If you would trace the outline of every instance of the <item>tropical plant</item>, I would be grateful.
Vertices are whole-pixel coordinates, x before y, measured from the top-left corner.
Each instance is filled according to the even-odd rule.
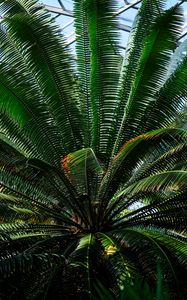
[[[114,15],[118,2],[114,0],[74,0],[74,10],[76,37],[76,62],[68,48],[60,30],[52,18],[36,0],[0,0],[0,10],[2,17],[0,25],[0,108],[1,115],[0,174],[1,189],[0,194],[0,275],[1,299],[91,299],[95,293],[98,281],[118,299],[120,288],[125,289],[126,282],[133,283],[137,275],[154,288],[157,278],[157,263],[161,265],[165,282],[170,290],[171,299],[178,299],[186,293],[187,253],[186,235],[187,219],[187,132],[181,129],[168,128],[187,97],[187,57],[184,53],[185,44],[178,45],[183,18],[179,4],[165,11],[163,0],[144,0],[134,22],[124,58],[119,53],[119,40],[118,19]]]

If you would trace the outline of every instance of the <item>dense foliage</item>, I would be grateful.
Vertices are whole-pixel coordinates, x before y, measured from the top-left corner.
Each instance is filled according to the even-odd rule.
[[[109,290],[110,296],[119,299],[120,289],[129,291],[138,277],[153,290],[157,280],[157,264],[161,266],[164,282],[170,292],[171,299],[182,299],[186,293],[187,263],[187,132],[181,129],[171,128],[170,124],[175,120],[177,111],[183,106],[187,95],[187,42],[177,45],[183,22],[183,17],[179,4],[165,11],[163,0],[144,0],[133,25],[124,58],[119,53],[119,39],[118,18],[113,15],[118,5],[116,0],[74,0],[74,9],[76,36],[76,62],[67,46],[59,28],[39,3],[34,0],[0,0],[0,11],[2,18],[0,25],[0,125],[1,132],[0,151],[0,299],[90,299],[97,294],[98,285]]]

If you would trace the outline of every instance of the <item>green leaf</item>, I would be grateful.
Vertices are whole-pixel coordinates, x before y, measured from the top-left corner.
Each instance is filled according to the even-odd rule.
[[[150,130],[149,128],[144,129],[147,117],[155,106],[155,94],[159,91],[163,84],[167,75],[167,70],[172,52],[175,48],[177,43],[177,40],[180,34],[182,22],[182,18],[181,9],[177,6],[176,6],[158,16],[155,20],[150,30],[145,38],[144,43],[140,51],[141,55],[138,61],[138,66],[136,71],[136,75],[131,86],[130,92],[124,95],[124,90],[121,97],[127,97],[124,113],[121,122],[120,127],[115,144],[113,154],[116,154],[123,143],[136,136]],[[159,126],[151,127],[152,130],[159,128]],[[159,116],[158,114],[156,119],[159,123]],[[165,115],[167,121],[169,116]],[[122,109],[121,105],[119,109]],[[126,84],[125,80],[124,84]]]
[[[117,22],[115,18],[111,18],[113,12],[117,7],[116,1],[106,0],[101,0],[97,1],[93,0],[86,0],[82,9],[87,19],[87,23],[90,53],[90,99],[91,105],[90,103],[91,131],[91,146],[96,153],[98,153],[105,161],[112,145],[109,142],[112,136],[112,124],[114,115],[114,111],[117,105],[117,86],[119,75],[119,68],[118,64],[119,60],[119,56],[116,52],[118,41]]]
[[[59,36],[59,29],[51,20],[48,14],[35,2],[29,1],[24,1],[20,2],[15,0],[10,2],[8,6],[2,2],[1,9],[4,13],[3,25],[6,29],[10,40],[24,61],[23,68],[26,64],[27,70],[34,78],[35,84],[42,95],[44,99],[41,100],[43,105],[47,105],[50,112],[50,116],[54,121],[59,129],[59,136],[62,141],[63,137],[63,146],[67,148],[64,154],[76,149],[77,145],[82,146],[82,133],[80,133],[81,123],[79,96],[71,59],[71,56],[67,49],[65,51],[65,43],[62,37]],[[8,44],[5,52],[11,48]],[[44,131],[47,123],[42,126]],[[62,66],[59,68],[59,61]],[[17,65],[17,61],[12,62]],[[42,117],[38,116],[37,120]],[[23,50],[22,45],[25,45]]]

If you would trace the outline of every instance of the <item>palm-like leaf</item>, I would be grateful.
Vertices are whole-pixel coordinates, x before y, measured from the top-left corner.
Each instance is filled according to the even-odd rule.
[[[1,298],[6,300],[6,294],[14,299],[72,299],[76,294],[76,299],[91,299],[97,292],[97,280],[118,299],[121,287],[126,289],[135,282],[137,273],[153,288],[156,284],[157,262],[162,268],[162,272],[174,300],[177,293],[185,296],[186,288],[181,273],[187,271],[186,231],[187,223],[187,135],[185,130],[168,128],[175,115],[187,96],[186,59],[187,46],[186,41],[177,48],[177,43],[182,21],[182,15],[179,5],[164,11],[164,1],[144,0],[133,26],[126,53],[122,63],[117,49],[118,41],[118,22],[113,15],[116,5],[116,0],[74,0],[74,9],[77,40],[77,63],[75,68],[72,58],[58,27],[36,0],[0,0],[0,10],[3,16],[0,26],[0,138],[0,274]]]
[[[107,159],[111,151],[111,143],[112,125],[117,102],[117,91],[119,76],[119,56],[117,50],[118,39],[117,22],[115,18],[111,18],[114,11],[117,5],[117,1],[113,0],[106,1],[75,1],[75,5],[77,36],[77,47],[78,61],[77,63],[83,90],[85,97],[85,109],[89,134],[91,135],[89,139],[91,146],[98,156],[105,160]]]

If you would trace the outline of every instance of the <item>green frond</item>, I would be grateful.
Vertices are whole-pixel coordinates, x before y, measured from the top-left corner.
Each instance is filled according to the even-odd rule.
[[[98,160],[95,155],[95,154],[91,148],[85,148],[69,154],[63,158],[62,163],[62,167],[67,176],[72,184],[73,185],[75,186],[79,194],[89,195],[90,198],[93,199],[95,198],[97,190],[97,182],[102,175],[103,174],[103,170]],[[96,190],[89,190],[91,189],[95,188],[94,189]],[[91,181],[90,183],[90,179],[91,177]],[[94,185],[94,181],[96,181],[95,183]]]
[[[82,42],[79,38],[77,47],[80,47],[80,43],[86,42],[84,51],[84,56],[87,55],[88,41],[90,53],[86,58],[88,61],[82,63],[82,58],[80,61],[80,54],[78,57],[79,61],[78,63],[82,76],[88,76],[86,79],[86,85],[89,81],[90,98],[88,94],[86,105],[89,117],[91,121],[91,146],[96,153],[105,160],[107,157],[107,153],[110,153],[111,145],[108,140],[111,139],[112,129],[112,124],[114,115],[114,111],[117,105],[117,87],[119,75],[119,57],[116,47],[118,43],[117,20],[111,16],[117,6],[116,1],[100,0],[99,1],[91,0],[86,1],[80,1],[79,6],[77,0],[75,13],[77,13],[77,20],[75,24],[79,31],[80,22],[84,22],[83,26],[87,26],[88,33],[88,37],[85,36],[86,34],[82,37]],[[79,14],[81,9],[82,13],[81,20]],[[86,15],[86,20],[84,19],[84,15]],[[82,46],[78,53],[82,50]]]
[[[111,198],[112,195],[115,190],[119,189],[120,186],[127,185],[132,181],[138,179],[146,169],[151,170],[151,166],[156,165],[157,160],[161,159],[162,156],[175,147],[186,141],[186,131],[182,130],[174,129],[160,129],[140,135],[124,144],[120,151],[118,153],[113,159],[102,181],[100,186],[99,197],[107,199]],[[185,146],[180,152],[181,156],[181,160],[185,161]],[[161,170],[167,170],[167,166],[166,167],[162,169],[160,165]],[[151,175],[150,173],[147,174]]]
[[[176,171],[169,171],[161,173],[146,177],[132,184],[130,184],[118,191],[108,203],[107,208],[104,214],[104,218],[102,222],[107,219],[110,213],[112,217],[108,218],[110,219],[117,216],[118,221],[122,219],[125,219],[126,215],[124,217],[120,218],[118,214],[120,214],[127,209],[133,205],[137,205],[138,206],[148,202],[154,203],[154,201],[159,203],[163,202],[168,198],[176,194],[176,195],[182,191],[187,189],[186,182],[186,171]],[[183,220],[183,207],[186,211],[185,202],[182,207],[179,208],[179,216],[181,213],[181,220]],[[137,208],[134,209],[137,210]],[[185,215],[184,218],[185,221]]]
[[[89,221],[91,228],[93,225],[94,221],[96,218],[96,213],[98,205],[97,196],[98,189],[103,175],[103,169],[95,155],[95,154],[91,148],[85,148],[69,154],[62,160],[62,168],[70,182],[75,188],[79,197],[80,204],[82,208],[85,212],[87,223]]]
[[[132,175],[132,180],[137,180],[137,178],[142,179],[140,178],[146,177],[150,175],[168,170],[176,169],[181,169],[186,166],[187,152],[186,150],[187,144],[186,142],[180,144],[175,147],[172,148],[166,152],[153,162],[152,162],[141,168],[140,172],[136,172],[139,173],[134,176],[134,178]],[[180,164],[179,168],[177,166]]]
[[[121,206],[117,207],[117,213],[115,210],[111,213],[110,220],[113,219],[112,224],[116,224],[116,226],[122,227],[137,226],[141,225],[146,226],[154,226],[158,228],[165,228],[182,232],[186,228],[187,224],[187,217],[185,213],[187,210],[187,206],[186,199],[187,195],[185,189],[185,192],[174,195],[162,197],[162,195],[158,195],[156,198],[156,193],[152,193],[152,197],[149,195],[147,196],[143,194],[141,198],[136,200],[136,197],[133,198],[131,202],[127,200],[122,201]],[[138,208],[139,203],[140,208],[130,210],[130,207],[137,205]],[[144,205],[140,206],[140,202],[144,202]],[[118,217],[120,213],[121,217]],[[148,205],[145,204],[147,201]]]
[[[13,174],[21,175],[23,177],[21,178],[29,179],[31,183],[32,179],[36,185],[36,177],[38,176],[37,180],[38,178],[39,180],[39,172],[40,174],[40,178],[42,181],[42,176],[47,176],[50,172],[54,172],[52,178],[48,178],[49,183],[51,181],[55,186],[55,180],[56,182],[58,178],[59,184],[61,184],[62,191],[64,187],[65,188],[71,190],[72,193],[73,189],[66,178],[62,170],[61,171],[54,167],[41,160],[32,158],[32,159],[25,157],[14,144],[9,143],[8,144],[6,140],[1,139],[0,144],[0,150],[1,156],[0,160],[1,164],[1,170],[4,171],[8,171]],[[68,193],[67,189],[66,191],[66,195]],[[61,183],[64,181],[64,184]],[[19,173],[22,172],[22,174]],[[45,182],[42,183],[45,184]]]
[[[144,131],[150,130],[153,128],[164,127],[169,126],[176,116],[177,112],[182,109],[186,101],[186,92],[187,88],[186,84],[187,78],[187,71],[186,73],[187,65],[187,58],[186,54],[184,54],[187,48],[187,44],[184,42],[180,47],[180,49],[177,49],[173,59],[174,62],[171,61],[172,65],[169,70],[168,77],[161,89],[156,93],[155,98],[155,102],[153,106],[148,110],[149,112],[148,117],[145,121],[144,126]],[[159,115],[158,119],[155,118],[155,115]]]
[[[58,256],[53,254],[47,253],[43,253],[45,254],[35,254],[31,255],[27,254],[28,255],[22,254],[18,254],[11,257],[8,257],[0,260],[0,274],[1,278],[5,276],[7,274],[12,274],[16,271],[17,272],[26,273],[33,269],[33,265],[44,263],[43,264],[43,268],[50,268],[52,264],[53,266],[58,263],[62,264],[64,260],[64,257],[59,255]]]
[[[34,220],[37,221],[40,219],[39,212],[35,209],[33,207],[30,203],[30,205],[20,198],[18,198],[10,194],[0,193],[0,202],[1,218],[0,216],[1,222],[7,222],[26,221]]]
[[[2,2],[1,10],[4,10],[3,24],[11,41],[17,49],[27,66],[29,65],[29,70],[42,91],[44,98],[42,101],[43,106],[46,105],[49,107],[51,117],[60,129],[60,135],[63,131],[64,146],[68,149],[64,153],[62,148],[62,155],[68,153],[83,145],[82,139],[84,134],[79,131],[82,128],[81,121],[79,97],[76,80],[73,74],[73,68],[70,55],[65,48],[65,43],[63,39],[59,34],[59,30],[57,26],[53,24],[51,19],[47,13],[37,4],[30,1],[23,1],[21,2],[16,0],[9,3],[8,7]],[[44,129],[47,124],[42,126],[44,131]],[[42,117],[38,116],[37,120]]]
[[[132,274],[134,270],[133,269],[133,263],[129,261],[129,259],[123,255],[122,251],[121,250],[121,245],[118,243],[116,243],[115,239],[112,239],[111,236],[103,233],[98,233],[98,237],[102,244],[105,250],[106,259],[108,259],[113,268],[113,272],[115,273],[114,277],[118,280],[120,285],[121,284],[127,282],[131,282],[133,277]]]
[[[146,277],[149,276],[154,280],[155,269],[157,268],[157,263],[159,262],[163,273],[167,274],[167,279],[171,284],[171,282],[178,287],[179,283],[176,275],[177,273],[177,266],[180,259],[184,263],[186,260],[187,251],[186,253],[186,242],[181,241],[175,237],[169,236],[169,232],[166,237],[166,232],[164,232],[155,228],[148,228],[140,227],[138,228],[134,228],[111,232],[110,235],[115,242],[119,244],[122,239],[121,247],[125,248],[124,249],[124,254],[126,251],[126,255],[131,257],[134,261],[141,265],[141,269],[143,273]],[[175,252],[176,256],[173,255],[172,247],[175,247]],[[181,292],[178,290],[179,294]]]
[[[0,118],[0,138],[8,143],[10,143],[15,146],[13,147],[19,148],[19,151],[24,153],[26,157],[27,156],[36,157],[41,159],[40,155],[37,151],[32,142],[25,136],[23,131],[16,122],[7,115],[3,113],[1,113]]]
[[[134,137],[150,130],[149,128],[144,129],[147,118],[155,104],[156,98],[155,94],[159,91],[163,84],[167,75],[168,66],[171,55],[177,44],[177,40],[181,32],[182,18],[181,9],[177,6],[158,15],[143,42],[144,43],[140,52],[141,54],[138,61],[138,65],[134,79],[129,93],[122,93],[121,97],[127,97],[124,111],[119,105],[119,107],[124,113],[116,140],[113,153],[116,154],[123,143]],[[160,124],[159,115],[155,115],[154,120]],[[126,78],[125,79],[125,83],[122,82],[122,86],[127,83]],[[160,127],[156,126],[151,128],[152,130]],[[168,119],[167,113],[164,118]],[[132,64],[130,67],[133,68]],[[120,122],[120,117],[118,119]]]
[[[88,234],[81,238],[77,247],[70,257],[70,264],[72,267],[72,271],[78,275],[81,282],[82,287],[80,293],[89,299],[92,299],[93,281],[93,265],[94,249],[95,239],[93,235],[92,234]]]
[[[88,20],[86,12],[86,0],[74,0],[74,10],[76,41],[77,66],[79,77],[81,84],[81,88],[83,93],[82,100],[82,108],[83,116],[86,120],[86,127],[88,138],[88,142],[84,145],[88,148],[91,144],[91,135],[93,114],[92,110],[91,95],[91,91],[90,80],[91,72],[90,59],[91,53],[89,37],[88,26]]]
[[[138,181],[135,183],[126,187],[126,188],[119,192],[113,197],[117,199],[124,195],[127,195],[131,197],[139,193],[149,192],[156,191],[160,191],[164,190],[166,192],[176,192],[181,190],[185,190],[187,187],[186,179],[187,177],[187,171],[179,170],[175,170],[173,171],[169,171],[161,173],[160,173],[150,176]]]
[[[159,14],[162,9],[164,1],[155,1],[143,0],[141,6],[135,19],[130,33],[126,50],[123,60],[121,68],[120,78],[119,91],[118,90],[120,101],[118,107],[117,106],[115,117],[113,122],[115,130],[114,129],[115,139],[120,129],[121,123],[124,117],[125,109],[135,78],[139,67],[139,62],[144,44],[146,38],[149,32],[151,27],[155,22],[155,20]]]

